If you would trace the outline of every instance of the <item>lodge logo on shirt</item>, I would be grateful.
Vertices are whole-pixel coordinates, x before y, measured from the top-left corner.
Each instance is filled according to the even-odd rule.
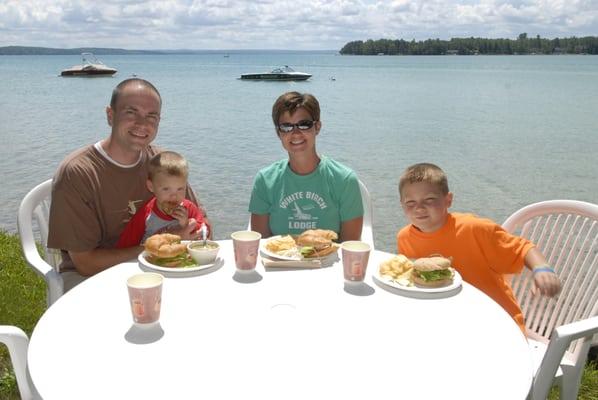
[[[288,229],[300,230],[316,229],[319,217],[313,214],[312,210],[318,211],[326,209],[327,205],[324,199],[316,193],[309,191],[299,191],[286,196],[282,199],[279,205],[281,209],[289,209],[291,213],[288,218]]]

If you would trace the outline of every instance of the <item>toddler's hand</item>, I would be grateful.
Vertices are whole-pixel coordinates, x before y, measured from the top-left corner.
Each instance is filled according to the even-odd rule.
[[[551,297],[555,296],[559,292],[561,288],[561,284],[559,278],[555,273],[547,271],[540,271],[533,273],[534,285],[535,285],[534,290],[531,291],[535,294],[539,291],[542,295],[546,296]]]
[[[184,228],[188,225],[189,221],[188,215],[188,211],[184,206],[180,205],[179,205],[172,211],[171,216],[178,220],[179,224],[182,228]]]
[[[193,218],[190,218],[187,225],[183,227],[179,227],[178,229],[174,229],[169,232],[180,236],[184,240],[198,240],[200,235],[198,230],[199,228],[197,221]]]

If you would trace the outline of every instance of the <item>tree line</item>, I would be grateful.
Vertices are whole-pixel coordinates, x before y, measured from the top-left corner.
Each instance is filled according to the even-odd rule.
[[[591,36],[585,37],[558,38],[550,39],[542,38],[538,35],[530,38],[526,33],[521,33],[516,40],[508,39],[466,38],[453,38],[449,40],[431,39],[420,41],[406,41],[402,39],[397,40],[385,39],[349,42],[340,50],[340,54],[347,55],[449,55],[453,54],[466,55],[484,54],[491,55],[538,54],[598,54],[598,37]]]

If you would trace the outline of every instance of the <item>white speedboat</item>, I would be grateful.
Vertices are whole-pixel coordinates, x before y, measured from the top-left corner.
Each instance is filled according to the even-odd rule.
[[[285,65],[284,67],[275,68],[270,72],[242,74],[240,79],[255,80],[266,80],[289,81],[301,81],[309,79],[313,75],[302,72],[294,71],[291,67]]]
[[[61,72],[61,76],[110,76],[116,73],[118,71],[115,69],[107,66],[99,60],[91,53],[82,53],[82,65],[75,65],[70,68],[66,69]]]

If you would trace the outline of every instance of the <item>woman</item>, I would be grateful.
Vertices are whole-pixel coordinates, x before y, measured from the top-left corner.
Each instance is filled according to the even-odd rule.
[[[332,159],[318,155],[316,151],[316,138],[321,128],[319,103],[313,95],[289,92],[280,96],[273,105],[272,116],[276,131],[284,149],[288,152],[288,159],[278,161],[259,171],[255,179],[249,207],[251,214],[251,228],[266,237],[282,234],[298,234],[308,229],[329,229],[338,233],[340,241],[360,239],[363,220],[363,206],[357,177],[351,169]]]

